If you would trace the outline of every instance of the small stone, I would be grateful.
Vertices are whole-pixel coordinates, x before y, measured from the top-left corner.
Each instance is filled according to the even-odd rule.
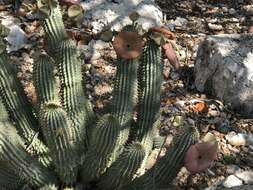
[[[243,11],[245,11],[246,15],[251,16],[253,15],[253,5],[247,5],[242,7]]]
[[[210,30],[219,31],[223,29],[222,25],[215,24],[209,23],[208,22],[208,26]]]
[[[225,13],[229,12],[228,11],[228,8],[226,7],[222,7],[222,11]]]
[[[231,176],[228,176],[225,180],[222,185],[227,188],[233,188],[231,187],[241,186],[243,183],[241,180],[234,175],[229,175]]]
[[[228,174],[236,174],[234,173],[238,172],[242,171],[240,167],[236,165],[232,164],[225,167],[227,168],[226,171]]]
[[[242,180],[245,182],[243,183],[249,184],[253,184],[253,171],[242,171],[244,172],[240,172],[235,174],[236,176],[237,177]]]
[[[230,21],[236,23],[240,22],[239,21],[239,19],[237,18],[231,18]]]
[[[170,73],[170,76],[172,80],[179,80],[180,76],[180,74],[178,72],[174,71]]]
[[[184,18],[180,17],[176,17],[175,22],[174,22],[176,26],[177,27],[181,29],[186,29],[186,26],[188,22],[188,20]]]
[[[226,134],[231,131],[232,131],[232,127],[230,125],[229,121],[227,119],[223,120],[224,119],[219,119],[215,124],[215,129],[220,132],[224,134]]]
[[[229,9],[229,14],[233,14],[232,15],[236,13],[236,10],[234,8],[230,8],[232,9]]]
[[[232,145],[236,146],[249,145],[253,145],[253,136],[251,135],[246,134],[242,133],[234,134],[236,133],[231,133],[227,135],[226,138],[228,142]]]
[[[231,145],[238,146],[246,145],[247,144],[247,140],[245,134],[240,133],[238,134],[231,133],[227,135],[226,134],[226,139]]]

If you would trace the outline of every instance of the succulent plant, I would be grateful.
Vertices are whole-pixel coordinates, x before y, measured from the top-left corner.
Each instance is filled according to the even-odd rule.
[[[34,54],[33,80],[37,97],[37,105],[32,105],[27,98],[20,83],[17,79],[15,70],[5,49],[3,40],[1,40],[0,65],[0,187],[4,189],[21,189],[24,185],[34,189],[54,189],[73,188],[78,184],[83,184],[86,188],[106,190],[134,189],[143,190],[148,189],[154,190],[168,187],[183,165],[184,156],[188,148],[198,140],[199,136],[196,128],[187,124],[181,126],[177,135],[164,156],[149,170],[145,172],[145,165],[154,145],[154,135],[160,123],[160,97],[162,81],[162,53],[161,46],[148,36],[142,50],[143,41],[133,26],[126,27],[116,38],[114,46],[120,49],[117,53],[117,70],[114,83],[113,97],[107,114],[102,116],[95,113],[92,108],[91,103],[87,98],[84,86],[84,78],[81,71],[82,63],[74,41],[69,39],[65,31],[59,5],[56,0],[38,0],[38,7],[43,16],[41,21],[47,43],[46,53],[39,51]],[[126,43],[128,36],[135,36],[138,44]],[[58,74],[56,78],[55,74],[56,70]],[[122,56],[125,52],[127,56]]]

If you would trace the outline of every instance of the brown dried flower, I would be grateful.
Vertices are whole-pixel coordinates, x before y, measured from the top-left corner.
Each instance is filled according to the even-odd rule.
[[[140,56],[142,52],[143,42],[141,36],[136,33],[137,32],[124,31],[122,32],[120,32],[115,38],[113,42],[113,46],[115,51],[116,51],[117,55],[124,59],[134,59],[140,57]]]
[[[185,156],[185,166],[188,171],[192,173],[197,173],[205,170],[212,165],[213,161],[216,159],[217,155],[217,149],[218,151],[217,144],[215,143],[201,142],[193,145],[189,148]]]

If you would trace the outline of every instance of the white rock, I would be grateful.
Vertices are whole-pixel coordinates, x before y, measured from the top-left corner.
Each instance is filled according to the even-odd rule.
[[[249,184],[253,184],[253,171],[245,171],[237,173],[234,175],[245,182],[243,183]]]
[[[209,29],[217,31],[219,31],[223,29],[222,25],[215,24],[209,23],[208,24]]]
[[[8,41],[7,52],[16,51],[24,47],[25,47],[27,41],[27,37],[24,31],[19,27],[17,19],[11,16],[5,16],[1,21],[2,24],[6,27],[10,29],[9,35],[6,38],[6,40]]]
[[[247,143],[247,138],[245,134],[240,133],[238,134],[230,134],[226,135],[226,138],[229,143],[230,144],[236,146],[246,145]]]
[[[222,185],[227,188],[230,188],[243,185],[243,182],[238,178],[234,175],[231,175],[227,177],[224,181]]]
[[[231,133],[227,135],[226,134],[226,138],[228,142],[232,145],[236,146],[247,145],[253,145],[253,137],[250,135],[241,133],[235,134],[236,133]]]
[[[27,37],[24,31],[17,25],[13,25],[9,28],[10,30],[9,34],[6,39],[8,42],[9,43],[7,47],[7,51],[9,52],[16,51],[24,47],[25,47],[27,41]]]
[[[241,8],[245,11],[246,15],[251,16],[253,15],[253,5],[246,5]]]
[[[148,29],[153,26],[162,26],[162,20],[163,16],[162,12],[158,6],[154,2],[154,0],[123,0],[118,3],[113,3],[112,1],[104,0],[87,0],[81,4],[85,11],[85,18],[84,23],[92,27],[92,32],[96,34],[102,31],[105,26],[110,26],[111,30],[119,31],[123,27],[133,22],[127,16],[134,11],[136,11],[140,14],[140,18],[136,21],[145,29]]]

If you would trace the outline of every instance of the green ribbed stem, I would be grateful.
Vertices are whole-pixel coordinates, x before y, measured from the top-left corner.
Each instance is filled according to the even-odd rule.
[[[165,189],[169,188],[171,182],[177,175],[183,165],[183,160],[186,152],[191,145],[197,142],[199,138],[199,134],[196,128],[192,126],[182,126],[181,130],[177,136],[175,136],[171,144],[166,153],[162,158],[158,160],[156,164],[142,176],[134,180],[130,186],[125,189],[142,190],[152,190]]]
[[[57,179],[55,178],[53,173],[48,170],[41,164],[27,153],[25,149],[23,141],[17,133],[14,127],[8,122],[1,122],[0,139],[0,160],[4,162],[8,163],[9,168],[23,181],[24,181],[33,187],[40,187],[45,184],[52,183],[57,183]]]
[[[57,53],[57,62],[59,71],[61,86],[60,95],[61,93],[61,101],[75,127],[78,139],[81,146],[81,143],[85,137],[85,131],[86,133],[85,125],[87,117],[85,103],[87,100],[84,93],[82,86],[81,60],[78,56],[77,50],[73,40],[68,39],[61,42],[59,47],[59,51]]]
[[[148,41],[145,47],[144,47],[142,59],[140,65],[138,69],[138,102],[137,123],[137,127],[133,129],[135,140],[141,142],[145,146],[146,150],[146,156],[144,160],[143,165],[144,166],[148,156],[153,146],[153,141],[154,131],[157,126],[156,123],[160,121],[158,121],[160,113],[159,114],[160,108],[160,99],[162,80],[162,68],[161,47],[157,45],[154,41]]]
[[[112,159],[111,161],[112,153],[113,153],[118,141],[119,135],[120,126],[118,121],[116,118],[109,114],[107,114],[102,117],[98,122],[92,132],[91,136],[89,149],[85,157],[85,158],[82,170],[82,176],[83,182],[89,182],[93,180],[98,178],[105,170],[106,168],[110,166]]]
[[[41,123],[42,127],[42,131],[49,149],[55,165],[55,169],[59,175],[62,182],[66,184],[72,184],[76,181],[78,164],[77,159],[76,146],[77,146],[76,142],[76,138],[75,134],[74,129],[71,123],[68,119],[67,113],[56,103],[48,103],[43,106],[40,116]]]
[[[105,173],[101,178],[101,180],[99,183],[99,187],[101,190],[105,190],[120,189],[124,186],[129,184],[132,180],[134,175],[137,171],[143,161],[143,160],[145,156],[145,151],[144,146],[137,142],[133,142],[131,145],[127,146],[119,157]]]
[[[85,149],[87,149],[88,143],[88,139],[85,134],[86,128],[85,130],[86,121],[93,121],[95,117],[93,110],[89,101],[85,97],[83,91],[81,79],[82,79],[81,68],[81,61],[77,53],[76,47],[73,41],[67,40],[67,34],[64,28],[64,24],[62,19],[61,12],[59,6],[55,7],[51,7],[49,16],[43,21],[43,28],[46,35],[47,43],[50,54],[53,58],[57,59],[58,66],[61,74],[61,82],[62,86],[61,91],[61,96],[62,102],[68,113],[71,119],[77,127],[77,133],[81,139],[85,137]]]
[[[15,74],[16,73],[13,67],[10,63],[7,53],[5,51],[0,54],[0,95],[6,108],[8,111],[10,119],[14,122],[19,134],[26,142],[28,148],[34,155],[38,156],[42,163],[49,166],[50,159],[47,153],[48,149],[37,136],[38,128],[38,124],[37,120],[34,115],[31,104],[28,101],[25,95],[20,83]]]
[[[138,103],[137,124],[137,128],[135,131],[137,140],[142,141],[144,145],[146,141],[142,139],[151,132],[153,132],[154,124],[158,120],[159,116],[160,104],[160,96],[162,80],[162,67],[161,50],[160,46],[156,45],[154,41],[148,41],[144,49],[143,54],[142,60],[139,68],[138,75]],[[152,146],[147,149],[151,149]]]
[[[62,17],[61,11],[59,5],[58,6],[54,8],[54,7],[51,8],[50,13],[47,17],[42,20],[42,26],[45,33],[46,41],[48,49],[48,52],[53,56],[60,42],[66,38],[67,38],[67,33],[66,33]]]
[[[24,185],[24,181],[23,181],[16,175],[14,173],[8,166],[8,162],[6,162],[0,161],[0,189],[2,190],[2,186],[6,188],[7,189],[22,189],[20,188]]]
[[[56,80],[54,74],[54,62],[52,58],[45,54],[40,54],[35,60],[33,71],[33,74],[34,84],[38,100],[38,104],[40,108],[44,103],[51,102],[60,102],[57,91]]]
[[[136,104],[137,98],[137,69],[139,64],[139,60],[135,59],[136,60],[124,60],[118,57],[117,62],[117,71],[114,86],[112,105],[112,112],[114,116],[118,118],[121,125],[121,128],[124,128],[129,127],[132,121],[133,114],[133,110]]]
[[[0,158],[0,187],[2,186],[7,187],[12,189],[16,189],[21,187],[24,183],[24,181],[23,181],[12,171],[8,165],[8,161],[5,161]],[[8,113],[3,104],[1,100],[0,101],[0,130],[4,127],[4,123],[8,123],[9,122],[9,118]]]
[[[115,79],[114,83],[114,87],[112,103],[112,113],[119,121],[121,130],[120,132],[120,136],[119,145],[117,149],[115,149],[115,158],[122,152],[123,148],[123,146],[126,142],[128,138],[131,124],[132,124],[134,111],[134,107],[136,106],[137,102],[137,72],[139,63],[139,59],[129,60],[124,60],[118,57],[117,62],[117,70]]]

